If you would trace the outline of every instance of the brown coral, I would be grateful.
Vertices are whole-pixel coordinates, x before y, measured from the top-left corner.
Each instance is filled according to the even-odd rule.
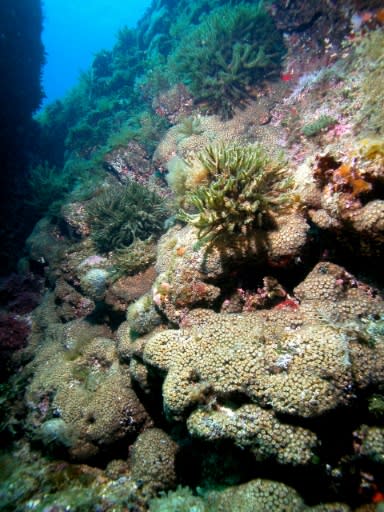
[[[145,489],[145,493],[148,493],[153,496],[158,492],[174,487],[176,480],[176,473],[175,462],[178,446],[165,432],[157,428],[151,428],[139,435],[132,447],[131,452],[132,476],[133,479],[141,482]]]
[[[73,323],[68,323],[62,332],[59,330],[40,347],[33,362],[34,376],[27,390],[29,414],[26,422],[32,436],[38,438],[49,447],[54,436],[55,444],[68,451],[69,456],[75,460],[87,460],[96,456],[118,441],[127,438],[133,439],[142,429],[151,424],[151,420],[132,389],[130,378],[126,371],[119,365],[114,341],[104,336],[105,328],[90,325],[83,321],[78,321]],[[54,417],[56,422],[52,423]]]

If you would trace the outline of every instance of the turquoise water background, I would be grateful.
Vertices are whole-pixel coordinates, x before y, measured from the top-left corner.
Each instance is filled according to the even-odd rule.
[[[94,54],[103,49],[109,49],[114,45],[116,32],[123,26],[134,27],[150,5],[151,0],[94,0],[90,1],[74,0],[44,0],[44,25],[43,40],[46,51],[46,64],[43,71],[43,84],[46,96],[44,105],[61,97],[76,83],[80,73],[88,68],[92,61]]]

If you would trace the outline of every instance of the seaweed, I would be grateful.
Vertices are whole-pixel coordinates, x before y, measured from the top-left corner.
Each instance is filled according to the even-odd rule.
[[[215,9],[183,38],[169,59],[169,64],[178,78],[187,84],[198,103],[207,102],[210,108],[224,119],[232,116],[235,105],[244,104],[249,96],[249,88],[265,78],[277,72],[285,52],[281,34],[275,29],[272,19],[264,8],[263,3],[259,2],[255,4],[242,3],[234,7],[227,5]]]
[[[366,36],[356,49],[356,62],[358,68],[362,74],[361,93],[361,104],[358,114],[358,120],[362,126],[364,126],[366,132],[380,134],[384,134],[384,124],[382,110],[384,99],[384,93],[382,85],[384,78],[384,33],[382,29],[377,29]]]
[[[305,125],[301,130],[303,134],[307,137],[312,137],[317,135],[323,131],[331,127],[337,123],[337,120],[330,116],[326,115],[322,115],[312,122]]]
[[[207,240],[213,240],[223,236],[230,236],[245,235],[257,228],[266,228],[270,222],[270,213],[290,203],[291,197],[292,180],[284,175],[285,171],[281,162],[272,161],[262,146],[234,146],[222,145],[218,146],[209,146],[198,155],[198,159],[206,170],[208,182],[187,193],[186,202],[193,206],[198,213],[189,213],[181,208],[178,218],[197,227],[199,239]]]
[[[168,210],[165,201],[154,191],[134,181],[129,181],[125,186],[115,185],[106,189],[88,203],[86,208],[91,231],[91,236],[97,248],[103,253],[130,245],[138,239],[145,240],[152,235],[157,235],[162,232],[165,219],[168,215]]]

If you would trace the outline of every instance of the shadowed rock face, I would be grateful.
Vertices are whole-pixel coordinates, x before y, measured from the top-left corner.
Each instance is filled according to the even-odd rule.
[[[0,228],[1,246],[0,260],[2,272],[12,265],[9,255],[18,251],[36,219],[27,220],[21,206],[25,195],[25,177],[29,162],[28,161],[36,132],[32,119],[32,115],[40,105],[43,94],[41,86],[41,69],[44,62],[44,49],[41,41],[42,21],[42,8],[40,0],[3,0],[0,5],[0,74],[2,78],[0,85],[0,109],[1,113],[0,128],[0,214],[2,221]]]

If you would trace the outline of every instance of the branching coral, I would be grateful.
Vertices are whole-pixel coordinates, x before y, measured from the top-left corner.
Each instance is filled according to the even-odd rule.
[[[163,199],[155,192],[134,181],[130,181],[126,186],[114,186],[105,190],[88,204],[87,210],[91,231],[91,236],[99,250],[106,252],[132,244],[136,239],[145,240],[151,235],[156,235],[162,232],[164,222],[168,214],[167,208]]]
[[[194,29],[183,38],[170,59],[170,64],[178,77],[188,85],[198,102],[207,102],[212,109],[227,118],[232,116],[234,105],[245,101],[248,95],[248,88],[268,74],[275,72],[279,67],[284,50],[281,34],[276,30],[271,19],[263,6],[262,1],[255,4],[242,3],[234,7],[227,5],[215,9]]]
[[[207,178],[206,183],[189,192],[186,199],[198,212],[191,214],[182,209],[179,214],[179,218],[197,227],[199,232],[199,238],[215,239],[220,236],[247,234],[256,228],[267,227],[269,218],[272,211],[276,211],[289,204],[292,198],[292,180],[285,175],[285,171],[281,163],[273,162],[261,146],[228,146],[222,145],[208,147],[198,155],[198,159],[205,169]]]

